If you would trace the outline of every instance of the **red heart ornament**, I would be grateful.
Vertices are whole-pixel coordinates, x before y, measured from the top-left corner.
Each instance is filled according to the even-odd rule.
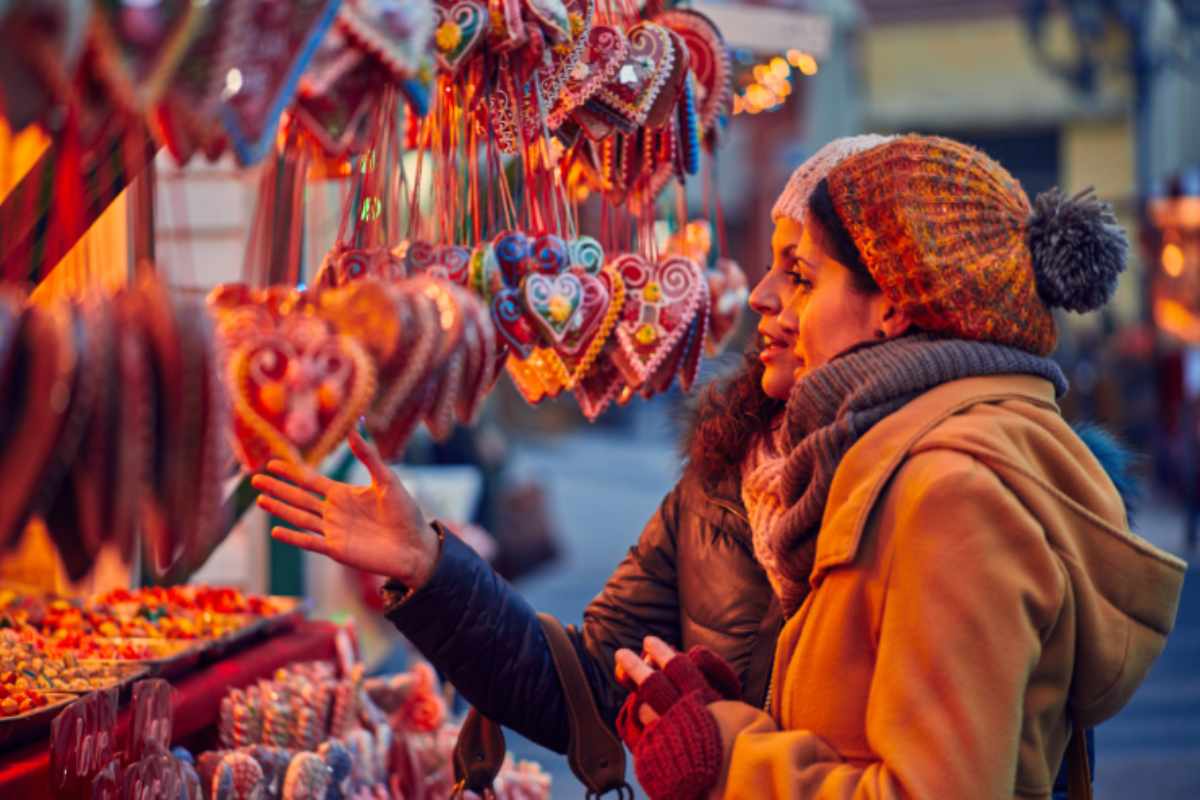
[[[690,67],[699,86],[697,109],[702,134],[707,140],[715,133],[717,119],[727,113],[732,102],[732,68],[729,54],[720,32],[708,17],[699,12],[689,9],[671,9],[656,15],[655,21],[667,27],[680,36],[688,50]]]
[[[580,58],[569,71],[547,117],[548,127],[552,130],[559,128],[569,115],[589,100],[607,83],[612,80],[623,63],[629,47],[627,38],[620,28],[607,25],[595,25],[588,31],[583,51]]]
[[[491,316],[500,335],[519,360],[528,358],[537,340],[537,334],[529,317],[525,314],[518,290],[506,288],[496,293],[491,302]]]
[[[471,0],[460,0],[452,4],[439,4],[434,9],[434,20],[433,51],[439,65],[445,72],[456,74],[463,65],[481,46],[488,31],[488,13],[485,7]]]
[[[640,388],[646,380],[672,352],[675,346],[686,334],[707,288],[700,268],[690,259],[672,255],[651,266],[643,256],[624,253],[611,263],[624,281],[626,292],[625,304],[616,329],[616,347],[613,352],[613,361],[631,388]]]

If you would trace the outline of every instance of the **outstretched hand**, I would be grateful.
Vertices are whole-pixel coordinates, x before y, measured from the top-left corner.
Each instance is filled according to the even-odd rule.
[[[437,537],[408,493],[374,447],[353,430],[349,438],[350,449],[368,471],[372,480],[370,486],[350,486],[323,476],[310,467],[277,460],[267,463],[267,473],[254,476],[251,484],[262,493],[256,503],[267,512],[302,530],[275,526],[270,533],[277,540],[327,556],[347,566],[398,580],[411,589],[421,588],[433,572],[438,550]]]

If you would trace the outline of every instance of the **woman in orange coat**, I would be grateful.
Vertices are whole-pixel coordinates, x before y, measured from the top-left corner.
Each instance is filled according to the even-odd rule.
[[[778,436],[762,444],[742,486],[754,526],[755,549],[788,618],[780,637],[766,712],[736,700],[736,678],[711,652],[676,655],[662,641],[648,638],[643,658],[627,650],[617,653],[617,667],[637,689],[622,710],[620,725],[635,756],[638,777],[652,798],[1047,798],[1072,734],[1109,718],[1126,703],[1163,647],[1176,613],[1185,564],[1131,534],[1120,496],[1102,468],[1060,415],[1055,399],[1067,391],[1062,372],[1047,356],[1056,342],[1052,308],[1089,312],[1108,302],[1124,264],[1127,242],[1109,209],[1087,194],[1068,199],[1054,190],[1031,205],[1019,184],[997,163],[959,142],[906,135],[850,157],[832,170],[810,198],[808,225],[778,218],[772,243],[775,261],[798,274],[808,295],[799,313],[796,380]]]

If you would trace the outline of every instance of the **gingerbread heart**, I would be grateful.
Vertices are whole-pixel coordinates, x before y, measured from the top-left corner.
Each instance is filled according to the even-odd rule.
[[[503,231],[493,238],[492,251],[505,285],[511,288],[519,287],[524,276],[533,266],[529,259],[532,243],[524,233],[517,231]]]
[[[460,0],[452,5],[437,5],[434,9],[434,54],[439,66],[446,72],[456,74],[481,45],[488,30],[488,14],[485,7],[471,0]]]
[[[431,0],[359,0],[343,4],[336,22],[357,45],[376,59],[387,69],[393,81],[402,81],[414,75],[421,66],[435,27],[435,10]]]
[[[571,327],[578,324],[577,316],[583,301],[583,285],[579,276],[567,273],[552,277],[536,273],[525,277],[522,287],[522,300],[533,321],[552,346],[560,346]]]
[[[690,57],[685,42],[673,31],[667,30],[671,45],[672,56],[670,73],[646,115],[644,124],[650,128],[656,128],[669,122],[674,114],[685,83],[689,75],[688,68]]]
[[[356,59],[348,68],[334,79],[329,87],[319,92],[305,92],[297,97],[291,112],[301,127],[316,144],[326,159],[345,159],[365,147],[365,128],[379,102],[384,84],[382,69],[356,51],[348,51]]]
[[[624,62],[629,46],[626,36],[620,28],[609,25],[594,25],[587,33],[586,44],[582,54],[567,76],[547,117],[547,124],[550,130],[558,130],[569,116],[595,95],[606,84],[613,79]]]
[[[491,302],[491,313],[492,319],[501,338],[513,352],[516,357],[522,360],[528,358],[537,340],[537,334],[533,324],[525,313],[518,290],[506,288],[496,293]]]
[[[689,9],[671,9],[657,14],[654,21],[667,27],[680,36],[688,49],[690,69],[699,85],[697,94],[696,109],[702,136],[709,140],[715,135],[718,120],[728,114],[732,99],[732,68],[729,53],[720,32],[708,17],[699,12]]]
[[[444,244],[434,248],[431,265],[425,269],[426,273],[432,277],[443,279],[460,286],[466,286],[468,281],[470,261],[472,253],[469,248],[459,245]]]
[[[343,439],[370,404],[376,385],[375,369],[365,351],[352,337],[335,334],[324,322],[312,317],[285,320],[277,330],[266,334],[261,340],[245,344],[234,353],[228,370],[234,405],[237,455],[248,470],[257,471],[272,457],[317,464]]]
[[[746,276],[734,259],[718,258],[715,269],[708,271],[707,276],[710,294],[711,319],[707,339],[707,349],[710,355],[717,355],[724,347],[729,337],[737,327],[744,312],[749,294]]]
[[[423,294],[390,288],[388,295],[394,310],[391,316],[399,325],[391,357],[380,361],[377,378],[378,394],[367,417],[368,428],[373,432],[386,428],[424,378],[428,366],[442,350],[444,335],[438,321],[438,311],[435,301]],[[381,338],[381,334],[377,333],[362,341]],[[384,308],[381,313],[388,314]]]
[[[626,292],[625,303],[616,330],[616,347],[613,351],[613,361],[624,377],[629,387],[637,389],[653,374],[687,332],[707,289],[707,285],[699,267],[689,259],[671,255],[652,267],[644,257],[636,254],[624,254],[613,260],[613,266],[624,281]]]
[[[590,421],[594,421],[617,397],[625,387],[623,376],[610,359],[602,355],[591,369],[574,386],[573,393],[582,413]]]
[[[624,303],[625,292],[623,282],[615,270],[605,269],[597,276],[578,271],[584,286],[584,302],[581,309],[579,325],[568,334],[561,349],[564,362],[571,371],[571,388],[575,387],[592,368],[609,342]]]
[[[488,311],[476,296],[466,290],[459,290],[459,305],[463,309],[467,333],[464,351],[466,357],[456,411],[459,421],[465,424],[472,424],[496,376],[494,366],[499,345],[496,331]]]
[[[628,31],[629,48],[626,55],[614,78],[602,86],[596,96],[601,103],[633,126],[643,125],[665,87],[676,72],[676,54],[670,31],[663,27],[650,22],[640,22]]]
[[[533,268],[536,272],[546,275],[556,275],[564,271],[569,263],[569,252],[567,242],[561,237],[554,234],[544,234],[533,240],[530,250],[530,257],[533,263]]]
[[[243,165],[255,164],[273,147],[279,118],[291,100],[299,79],[318,42],[332,24],[338,4],[332,0],[306,0],[302,2],[282,4],[274,0],[244,0],[253,7],[248,16],[250,24],[236,32],[235,46],[244,54],[243,59],[227,76],[223,103],[220,109],[221,120],[229,134],[235,154]]]
[[[0,493],[0,544],[13,544],[22,533],[30,514],[42,503],[43,477],[54,461],[55,449],[66,422],[71,392],[78,366],[70,311],[62,304],[51,307],[26,306],[18,312],[8,312],[12,319],[7,371],[10,379],[0,390],[0,465],[6,478],[5,492]],[[10,300],[15,306],[15,295]]]
[[[591,274],[599,273],[604,264],[604,249],[597,240],[590,236],[584,235],[572,240],[569,244],[569,263],[573,266],[577,266]]]

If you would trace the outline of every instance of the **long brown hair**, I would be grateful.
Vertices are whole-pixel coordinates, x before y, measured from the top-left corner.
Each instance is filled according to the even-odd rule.
[[[758,438],[769,431],[773,421],[784,410],[785,402],[771,398],[762,391],[761,383],[764,367],[758,356],[758,348],[753,346],[743,354],[741,366],[722,377],[709,382],[687,409],[689,422],[682,445],[689,471],[694,469],[706,491],[714,491],[732,476],[740,475],[741,463]]]

